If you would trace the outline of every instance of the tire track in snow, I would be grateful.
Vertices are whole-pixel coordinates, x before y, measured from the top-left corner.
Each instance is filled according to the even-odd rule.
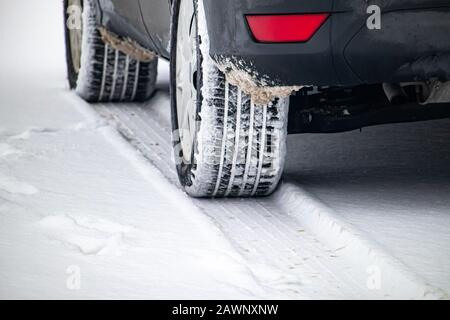
[[[249,267],[261,283],[274,292],[274,296],[298,298],[306,297],[317,298],[432,298],[445,296],[440,290],[430,286],[394,258],[380,249],[372,241],[337,219],[332,219],[332,210],[324,206],[295,185],[287,183],[283,185],[275,195],[266,199],[249,199],[193,200],[194,204],[204,212],[224,234],[245,259]],[[178,185],[175,169],[172,163],[171,130],[168,118],[161,115],[159,108],[166,108],[165,112],[170,112],[167,93],[159,92],[155,98],[146,104],[102,104],[94,105],[94,109],[102,116],[113,124],[125,139],[129,142],[173,183]],[[370,267],[380,267],[383,277],[380,288],[371,288],[368,284]]]
[[[6,175],[0,172],[0,192],[2,191],[6,192],[10,194],[19,195],[30,196],[39,193],[39,190],[35,187],[28,183],[21,181],[14,177],[9,175]]]
[[[48,216],[41,219],[38,224],[43,230],[49,239],[57,241],[75,248],[84,255],[105,255],[122,256],[125,245],[123,238],[133,229],[131,226],[125,226],[114,222],[87,216],[75,216],[67,214]]]

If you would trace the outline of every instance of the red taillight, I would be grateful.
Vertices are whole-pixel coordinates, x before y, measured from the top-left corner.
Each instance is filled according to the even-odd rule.
[[[258,42],[275,43],[300,42],[305,42],[309,41],[327,19],[330,15],[327,13],[319,13],[317,14],[304,14],[282,15],[250,15],[246,16],[247,21],[254,37]]]

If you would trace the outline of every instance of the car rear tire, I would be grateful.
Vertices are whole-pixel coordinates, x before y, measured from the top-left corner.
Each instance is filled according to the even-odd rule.
[[[108,44],[103,41],[98,20],[99,11],[96,0],[64,0],[66,54],[69,84],[81,97],[90,102],[139,101],[147,100],[155,90],[158,60],[156,56],[150,61],[140,61]]]
[[[276,188],[282,175],[286,151],[287,121],[289,99],[275,99],[266,105],[256,105],[249,95],[227,81],[225,75],[219,70],[209,54],[209,42],[202,0],[177,0],[173,4],[171,54],[171,103],[172,107],[173,139],[177,169],[181,184],[189,195],[196,197],[245,197],[270,195]]]

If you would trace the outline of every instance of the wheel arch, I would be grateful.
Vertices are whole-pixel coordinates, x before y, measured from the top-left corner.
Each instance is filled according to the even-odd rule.
[[[99,24],[115,34],[125,38],[129,38],[137,42],[146,48],[155,52],[160,55],[161,54],[147,33],[147,30],[145,26],[141,11],[140,2],[139,0],[93,0],[98,7],[99,17]]]

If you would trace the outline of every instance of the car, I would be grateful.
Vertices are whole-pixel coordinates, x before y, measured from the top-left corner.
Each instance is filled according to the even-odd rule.
[[[403,0],[399,1],[319,0],[310,1],[270,0],[64,0],[68,76],[70,85],[81,97],[90,102],[145,101],[151,97],[155,89],[158,59],[170,60],[170,82],[174,153],[180,183],[187,193],[194,197],[240,197],[267,196],[274,192],[282,176],[286,154],[288,134],[341,132],[378,124],[435,119],[450,117],[450,2],[446,0]]]

